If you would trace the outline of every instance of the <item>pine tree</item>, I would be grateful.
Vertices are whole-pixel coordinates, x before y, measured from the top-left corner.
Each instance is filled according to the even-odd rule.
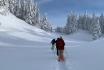
[[[40,26],[40,28],[46,31],[51,31],[52,33],[52,26],[48,21],[47,17],[45,15],[42,19],[41,17]]]
[[[104,15],[102,13],[100,17],[99,16],[99,21],[102,33],[104,34]]]
[[[67,23],[65,27],[66,29],[65,30],[67,31],[64,31],[68,34],[75,32],[77,29],[77,18],[75,14],[71,12],[67,19]]]
[[[9,4],[9,9],[11,13],[15,14],[15,10],[16,0],[8,0]]]
[[[0,6],[4,6],[5,4],[5,0],[0,0]]]
[[[89,21],[89,17],[86,12],[84,15],[80,15],[78,21],[78,26],[79,28],[84,30],[88,30]]]
[[[26,7],[30,9],[27,10],[27,14],[25,19],[29,24],[34,25],[38,25],[40,22],[39,18],[40,18],[39,10],[37,6],[37,3],[33,4],[31,1],[29,5],[28,3],[29,6]],[[31,3],[32,3],[32,4],[31,5]]]
[[[101,34],[102,35],[100,26],[99,22],[98,17],[94,16],[96,15],[94,13],[92,17],[92,22],[90,27],[92,32],[93,38],[95,40],[99,38],[100,36],[101,38]]]

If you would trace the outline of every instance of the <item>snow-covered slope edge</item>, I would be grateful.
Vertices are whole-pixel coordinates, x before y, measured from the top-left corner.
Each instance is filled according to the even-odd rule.
[[[34,41],[35,43],[38,42],[45,42],[50,41],[50,37],[49,39],[50,33],[48,33],[34,26],[32,26],[21,20],[16,17],[12,14],[8,12],[7,11],[6,15],[0,14],[0,45],[3,46],[1,45],[6,45],[10,44],[19,45],[20,44],[21,45],[25,44],[26,46],[28,42],[30,45],[34,44],[35,46]],[[1,10],[0,12],[2,12]]]

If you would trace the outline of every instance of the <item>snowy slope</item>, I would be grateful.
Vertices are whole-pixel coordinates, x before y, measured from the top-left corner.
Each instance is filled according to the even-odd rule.
[[[44,70],[48,69],[49,70],[51,67],[51,70],[54,66],[55,67],[54,57],[50,55],[51,51],[48,49],[50,49],[50,45],[48,44],[50,44],[51,36],[50,36],[51,34],[44,31],[40,29],[29,25],[25,22],[17,18],[13,15],[10,13],[9,12],[4,14],[2,11],[5,11],[3,8],[0,12],[3,14],[0,14],[0,25],[1,23],[0,28],[0,70],[36,70],[34,69],[39,70],[44,69]],[[51,61],[47,59],[51,59],[49,58],[53,59]],[[49,65],[47,68],[48,63]],[[44,64],[47,63],[47,65]],[[44,60],[41,60],[42,59]]]
[[[0,45],[2,45],[4,43],[8,45],[8,42],[10,44],[19,45],[20,44],[21,45],[25,41],[27,41],[26,44],[27,46],[28,41],[29,41],[34,42],[29,44],[33,44],[35,42],[33,41],[40,42],[44,42],[42,41],[46,42],[49,41],[50,38],[48,38],[50,35],[50,33],[48,33],[38,28],[32,26],[21,20],[17,18],[13,15],[10,13],[6,13],[6,15],[4,15],[0,14],[0,38],[1,40]]]

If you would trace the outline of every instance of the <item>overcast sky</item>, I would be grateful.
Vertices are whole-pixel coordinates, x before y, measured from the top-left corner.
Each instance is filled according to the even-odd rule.
[[[47,13],[48,19],[50,22],[51,23],[55,25],[56,26],[60,26],[65,25],[67,16],[70,11],[73,10],[74,12],[79,14],[80,13],[85,13],[83,12],[88,11],[88,13],[92,13],[93,12],[98,14],[99,13],[103,13],[104,11],[104,0],[34,0],[37,1],[39,4],[40,11],[43,15],[43,13]]]

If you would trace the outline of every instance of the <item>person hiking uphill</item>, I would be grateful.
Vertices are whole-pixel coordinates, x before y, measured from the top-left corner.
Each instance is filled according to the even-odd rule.
[[[55,46],[55,42],[56,43],[55,39],[52,39],[51,43],[52,45],[51,49],[53,50]]]
[[[54,38],[51,42],[52,46],[51,48],[53,51],[55,46],[56,49],[56,53],[58,57],[58,48],[57,50],[55,43],[56,45],[56,40]]]
[[[58,61],[64,61],[64,56],[63,52],[64,54],[64,49],[65,43],[62,37],[58,38],[57,37],[56,43],[56,47],[58,51]]]

